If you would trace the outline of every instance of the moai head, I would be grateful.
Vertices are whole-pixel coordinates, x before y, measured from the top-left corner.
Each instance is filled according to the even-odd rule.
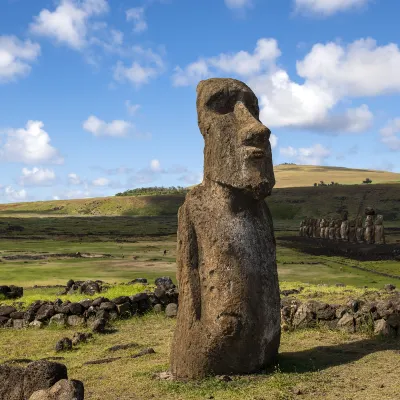
[[[269,140],[271,131],[259,121],[259,109],[257,97],[249,87],[240,81],[226,78],[214,78],[201,81],[197,87],[197,102],[198,124],[205,141],[204,156],[204,179],[209,180],[238,189],[246,191],[255,198],[262,199],[269,195],[275,184],[271,148]]]
[[[354,228],[356,225],[356,221],[352,219],[352,220],[349,221],[349,226],[350,228]]]
[[[342,219],[342,221],[347,221],[348,219],[348,213],[347,211],[343,211],[341,215]]]
[[[325,225],[325,221],[322,217],[322,219],[320,219],[320,228],[323,228]]]
[[[365,226],[372,226],[374,224],[373,217],[372,215],[367,215],[365,222]]]
[[[335,228],[340,228],[341,226],[341,220],[340,219],[336,219],[335,224]]]
[[[330,222],[329,227],[335,227],[335,220],[332,219]]]
[[[377,215],[375,222],[375,225],[382,225],[383,223],[383,215],[379,215],[381,214]]]
[[[362,221],[363,223],[362,218],[361,215],[360,217],[359,215],[356,219],[356,227],[361,228],[362,226]]]

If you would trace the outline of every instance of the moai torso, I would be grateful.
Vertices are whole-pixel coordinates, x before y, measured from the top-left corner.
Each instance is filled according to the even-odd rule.
[[[315,228],[315,236],[316,238],[320,238],[320,219],[316,219]]]
[[[334,240],[335,238],[335,222],[333,220],[330,222],[329,229],[329,238],[330,240]]]
[[[303,232],[304,220],[300,222],[299,233],[300,236],[303,236]]]
[[[371,215],[367,215],[365,222],[364,240],[369,244],[373,244],[374,242],[374,225],[373,216]]]
[[[341,233],[340,235],[341,227],[341,220],[336,220],[335,223],[335,238],[336,240],[340,240],[341,238]]]
[[[326,220],[322,219],[320,221],[320,228],[319,232],[320,238],[324,238],[325,232],[325,221]]]
[[[374,233],[375,243],[378,244],[385,244],[385,239],[383,221],[383,215],[377,215],[377,217],[375,223],[375,229]]]
[[[356,224],[355,220],[350,220],[349,223],[349,233],[348,238],[349,242],[353,243],[357,241],[356,238]]]
[[[251,373],[262,369],[274,362],[277,356],[280,340],[280,296],[276,262],[276,247],[271,216],[264,198],[270,194],[275,182],[269,140],[269,131],[258,119],[257,97],[244,83],[231,79],[211,79],[199,83],[197,90],[197,106],[199,127],[205,141],[204,181],[189,192],[178,214],[177,257],[177,276],[179,287],[179,307],[171,351],[170,369],[173,376],[179,378],[201,378],[215,374]]]
[[[325,239],[329,239],[329,234],[330,224],[330,220],[326,220],[325,223],[324,233],[324,237]]]
[[[356,239],[358,243],[362,243],[364,240],[364,229],[362,225],[362,219],[361,217],[357,217],[356,222]]]
[[[345,220],[341,222],[340,232],[340,236],[343,241],[348,241],[349,239],[349,221],[347,220]]]

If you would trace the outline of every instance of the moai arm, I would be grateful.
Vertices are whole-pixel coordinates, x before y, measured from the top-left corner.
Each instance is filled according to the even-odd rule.
[[[201,316],[201,295],[200,288],[199,265],[199,258],[197,236],[193,224],[190,219],[189,208],[186,203],[179,209],[178,218],[177,247],[177,278],[180,290],[186,290],[190,293],[186,293],[184,298],[188,299],[188,303],[179,308],[186,308],[185,312],[192,314],[195,319],[199,320]]]

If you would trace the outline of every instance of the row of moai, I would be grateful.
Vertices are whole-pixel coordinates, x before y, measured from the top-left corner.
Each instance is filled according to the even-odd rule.
[[[318,238],[334,240],[338,240],[355,243],[380,244],[385,244],[385,239],[383,221],[383,215],[375,215],[375,211],[369,207],[365,211],[365,220],[363,225],[363,217],[359,216],[349,221],[347,212],[343,213],[342,218],[305,218],[300,224],[299,235],[305,237]]]

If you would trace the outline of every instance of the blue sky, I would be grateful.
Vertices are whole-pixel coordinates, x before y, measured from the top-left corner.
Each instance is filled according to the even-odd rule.
[[[75,198],[111,195],[129,188],[148,186],[190,185],[202,180],[203,140],[198,130],[195,105],[196,85],[200,80],[212,77],[234,77],[247,83],[259,98],[262,122],[271,129],[274,165],[289,162],[390,170],[400,173],[400,117],[399,104],[400,82],[400,55],[397,26],[400,4],[397,0],[123,0],[0,0],[0,202]]]

